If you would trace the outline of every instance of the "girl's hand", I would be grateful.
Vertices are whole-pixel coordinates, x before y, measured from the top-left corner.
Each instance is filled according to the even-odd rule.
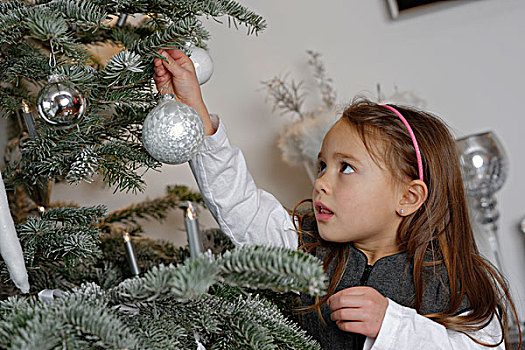
[[[388,305],[388,300],[376,290],[370,287],[353,287],[342,290],[328,298],[328,304],[332,312],[331,319],[336,322],[337,326],[343,331],[357,333],[373,338],[377,337],[383,321]]]
[[[203,121],[206,136],[215,133],[209,114],[202,98],[201,92],[193,63],[187,55],[183,51],[175,49],[167,49],[159,52],[168,61],[166,62],[158,58],[154,59],[155,68],[154,81],[159,92],[163,94],[172,93],[177,100],[195,109]]]

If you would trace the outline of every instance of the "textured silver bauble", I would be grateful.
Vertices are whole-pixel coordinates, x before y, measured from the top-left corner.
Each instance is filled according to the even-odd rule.
[[[142,138],[144,146],[151,156],[161,162],[169,164],[181,164],[186,162],[192,158],[198,150],[204,138],[204,126],[197,112],[192,108],[176,100],[172,94],[166,94],[161,100],[156,107],[151,110],[144,122],[142,133]]]
[[[85,110],[85,99],[74,86],[73,84],[65,79],[60,75],[51,75],[48,80],[48,84],[41,89],[37,98],[37,108],[39,116],[47,123],[54,126],[67,128],[76,124],[82,117]]]

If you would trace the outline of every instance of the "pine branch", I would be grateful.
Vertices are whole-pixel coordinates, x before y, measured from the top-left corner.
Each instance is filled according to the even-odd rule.
[[[197,203],[203,204],[204,202],[200,193],[191,191],[187,186],[178,185],[180,186],[168,186],[166,195],[152,200],[148,200],[138,203],[132,204],[124,208],[115,211],[109,214],[107,218],[101,223],[106,224],[116,223],[123,224],[138,224],[138,219],[147,220],[157,220],[161,221],[166,218],[169,211],[174,208],[186,207],[186,202],[191,201]]]
[[[93,177],[98,167],[99,159],[92,146],[88,146],[84,148],[71,153],[71,157],[75,159],[71,164],[65,178],[68,182],[74,184],[78,183],[82,181],[89,183],[93,182]]]
[[[0,3],[0,45],[8,44],[9,45],[15,43],[20,40],[23,36],[24,29],[21,25],[21,19],[25,17],[27,13],[23,4],[23,3],[16,1],[11,1],[9,2],[4,2]]]
[[[88,284],[70,293],[64,294],[52,303],[46,303],[39,301],[34,301],[22,304],[17,301],[1,302],[0,310],[13,310],[5,316],[0,324],[0,330],[5,330],[4,323],[10,323],[15,326],[9,333],[0,331],[0,344],[6,342],[6,336],[9,335],[9,349],[53,349],[62,344],[67,344],[68,348],[76,349],[83,348],[93,348],[114,349],[135,348],[138,341],[129,327],[121,321],[116,313],[108,309],[100,290]],[[23,320],[19,312],[14,312],[13,307],[21,307],[24,311]]]
[[[113,139],[96,148],[97,155],[106,159],[118,160],[126,165],[129,169],[136,170],[143,167],[150,168],[155,168],[160,167],[160,163],[154,159],[146,152],[142,145],[128,141]]]
[[[218,270],[210,256],[203,256],[193,260],[186,260],[185,263],[177,268],[173,265],[167,266],[161,265],[147,272],[144,277],[126,280],[118,286],[109,292],[113,302],[119,303],[149,301],[171,297],[180,301],[184,301],[198,296],[206,292],[211,285],[215,282]]]
[[[279,291],[287,291],[291,290],[304,291],[312,295],[319,295],[325,286],[326,280],[322,267],[317,259],[301,252],[282,248],[255,246],[243,246],[226,253],[216,260],[208,254],[204,254],[193,260],[188,260],[181,266],[161,266],[148,272],[145,277],[127,280],[110,292],[113,302],[152,301],[169,297],[174,298],[179,301],[184,301],[201,295],[207,291],[209,287],[218,282],[224,282],[236,286],[244,286],[252,288],[268,288]]]
[[[53,208],[49,209],[42,214],[42,219],[45,220],[59,222],[66,224],[75,225],[90,225],[99,220],[103,216],[104,216],[107,210],[106,206],[102,205],[96,205],[98,206],[86,207],[63,207]]]
[[[78,65],[62,65],[57,67],[56,66],[56,71],[61,75],[69,80],[79,89],[84,92],[88,92],[96,87],[97,87],[97,81],[99,78],[99,72],[90,66]]]
[[[206,345],[211,349],[267,348],[272,349],[320,349],[319,345],[296,324],[283,316],[275,306],[257,296],[253,297],[239,296],[234,299],[226,299],[211,295],[207,295],[200,299],[192,301],[188,309],[197,308],[193,312],[218,318],[219,321],[207,321],[213,327],[208,327],[201,323],[199,329],[205,329],[210,335]]]
[[[103,8],[90,1],[75,1],[55,0],[50,4],[53,4],[49,7],[62,14],[63,17],[79,26],[83,29],[93,31],[103,26],[103,22],[107,19],[107,14]]]
[[[266,28],[266,23],[264,19],[260,16],[256,15],[254,12],[247,10],[247,8],[239,4],[235,1],[229,0],[218,0],[218,2],[223,8],[223,12],[228,15],[232,20],[228,22],[233,24],[237,29],[239,23],[245,24],[248,28],[248,34],[258,33]]]
[[[200,41],[208,40],[210,36],[208,32],[196,18],[192,17],[185,17],[175,22],[163,31],[161,32],[156,32],[143,40],[134,43],[129,49],[135,52],[141,56],[146,55],[150,56],[155,55],[158,49],[171,47],[178,48],[183,48],[187,42]]]
[[[31,37],[44,42],[50,42],[52,49],[55,54],[62,54],[72,62],[82,64],[86,64],[91,55],[87,51],[85,47],[74,38],[72,34],[68,32],[69,28],[64,18],[57,12],[45,8],[33,7],[27,11],[27,16],[23,22],[24,26],[28,29]]]
[[[324,288],[326,281],[324,275],[324,271],[315,257],[300,252],[278,247],[245,246],[226,252],[217,262],[221,268],[221,274],[224,278],[225,283],[232,285],[254,288],[267,288],[281,292],[285,292],[293,290],[304,291],[312,295],[319,295]]]
[[[133,52],[122,50],[112,57],[108,62],[107,66],[101,73],[101,78],[109,82],[108,86],[119,85],[125,85],[135,80],[132,76],[136,73],[142,73],[144,70],[144,63],[139,55]]]
[[[26,79],[35,82],[40,81],[46,78],[50,71],[50,69],[48,61],[49,59],[33,46],[25,44],[14,46],[17,48],[14,48],[7,50],[5,57],[0,60],[0,76],[3,81],[14,82],[21,79]]]
[[[145,187],[145,183],[141,176],[137,174],[133,171],[121,165],[119,161],[104,160],[99,168],[103,176],[103,180],[110,186],[114,187],[116,191],[130,192],[134,193],[143,191]]]
[[[139,340],[138,348],[142,349],[159,350],[169,349],[172,350],[183,350],[195,347],[187,339],[192,339],[192,335],[187,333],[186,329],[180,324],[180,320],[172,319],[171,314],[161,313],[161,308],[155,307],[153,312],[148,308],[140,308],[139,314],[125,318],[124,321],[135,330]]]
[[[95,259],[100,256],[98,229],[87,225],[69,224],[59,225],[55,222],[39,218],[29,218],[26,222],[18,226],[17,230],[24,253],[25,260],[28,266],[37,266],[38,263],[45,261],[62,261],[68,266],[75,266],[83,262],[86,263]],[[58,214],[55,212],[51,212],[52,216]]]

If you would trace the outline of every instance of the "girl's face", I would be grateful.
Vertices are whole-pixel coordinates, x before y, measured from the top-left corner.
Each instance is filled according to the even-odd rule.
[[[320,236],[325,240],[333,242],[353,242],[356,247],[366,250],[379,248],[394,247],[397,229],[401,221],[401,217],[397,213],[398,204],[401,197],[400,186],[396,186],[393,176],[386,166],[379,167],[370,156],[358,133],[352,125],[343,120],[339,120],[330,130],[324,139],[318,161],[319,171],[318,176],[314,184],[313,195],[314,207]]]

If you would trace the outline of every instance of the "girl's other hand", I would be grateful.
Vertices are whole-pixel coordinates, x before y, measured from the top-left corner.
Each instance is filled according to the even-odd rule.
[[[353,287],[342,290],[331,296],[328,300],[328,304],[332,312],[331,319],[336,322],[337,326],[344,331],[362,334],[368,337],[376,338],[381,328],[388,304],[388,300],[376,290],[370,287]]]
[[[163,94],[168,93],[174,94],[177,100],[193,108],[198,113],[202,120],[204,125],[206,135],[210,135],[215,132],[210,119],[209,114],[203,100],[200,88],[193,63],[187,55],[183,51],[175,49],[167,49],[159,52],[168,62],[155,58],[154,62],[155,66],[154,80],[156,84],[158,91]]]

